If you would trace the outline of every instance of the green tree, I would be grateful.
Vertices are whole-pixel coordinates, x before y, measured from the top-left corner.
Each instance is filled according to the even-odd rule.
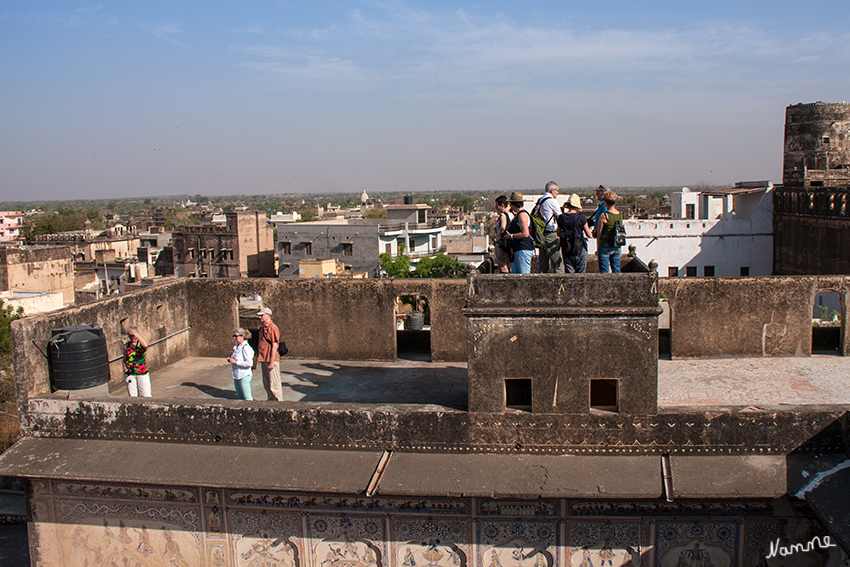
[[[31,220],[22,228],[21,233],[25,240],[26,244],[34,244],[36,236],[46,234],[54,234],[65,231],[80,230],[84,228],[87,217],[85,212],[72,208],[61,209],[57,212],[44,214]]]
[[[461,208],[468,213],[474,209],[475,205],[475,198],[468,196],[464,196],[462,197],[454,198],[451,206]]]
[[[368,210],[366,214],[366,219],[387,219],[387,210],[382,207],[376,207]]]
[[[415,270],[411,270],[411,258],[403,253],[394,258],[388,253],[379,254],[380,267],[378,277],[393,278],[465,278],[469,268],[464,264],[445,254],[440,254],[432,258],[422,258],[418,263]]]
[[[394,259],[389,253],[383,253],[379,255],[379,259],[381,266],[379,269],[379,277],[390,278],[404,278],[411,277],[410,266],[410,257],[402,253]]]
[[[432,258],[422,258],[419,262],[414,272],[412,272],[411,277],[422,278],[464,278],[467,276],[468,266],[446,254],[442,253]]]
[[[12,321],[25,317],[22,307],[15,310],[10,306],[2,306],[0,310],[0,454],[18,439],[19,430],[16,412],[14,375],[12,368],[12,356],[11,325]]]

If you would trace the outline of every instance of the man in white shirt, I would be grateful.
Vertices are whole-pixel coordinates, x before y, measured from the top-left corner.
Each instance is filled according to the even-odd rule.
[[[557,199],[559,192],[559,187],[553,180],[545,185],[545,194],[537,201],[540,205],[540,214],[546,222],[544,233],[544,244],[540,251],[539,261],[540,273],[548,273],[552,271],[556,273],[564,273],[564,269],[561,252],[560,241],[557,232],[557,220],[561,212]]]

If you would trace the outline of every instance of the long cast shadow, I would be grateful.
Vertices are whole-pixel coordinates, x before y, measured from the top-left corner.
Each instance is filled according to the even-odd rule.
[[[442,367],[438,368],[414,367],[377,368],[318,363],[308,363],[303,366],[317,371],[288,374],[298,379],[288,383],[283,377],[287,387],[303,396],[302,401],[316,401],[350,403],[437,405],[462,411],[467,411],[467,368]]]
[[[192,382],[182,382],[181,386],[193,387],[211,397],[225,399],[231,399],[236,400],[238,398],[234,390],[227,390],[205,384],[199,384]]]

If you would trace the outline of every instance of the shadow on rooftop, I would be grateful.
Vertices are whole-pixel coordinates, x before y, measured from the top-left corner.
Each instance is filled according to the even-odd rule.
[[[440,366],[409,366],[390,368],[383,368],[368,366],[352,366],[336,363],[311,362],[302,364],[300,368],[312,370],[282,376],[284,396],[289,389],[299,401],[353,403],[438,405],[462,411],[467,411],[467,367]]]
[[[227,390],[205,384],[198,384],[194,382],[183,382],[180,386],[195,388],[210,397],[225,399],[238,399],[235,390]]]

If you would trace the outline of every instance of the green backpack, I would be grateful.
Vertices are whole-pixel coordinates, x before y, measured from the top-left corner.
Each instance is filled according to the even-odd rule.
[[[542,248],[544,244],[544,234],[545,228],[548,223],[546,219],[542,217],[542,203],[546,197],[541,197],[532,209],[530,216],[531,220],[529,230],[530,228],[530,235],[536,248]],[[555,197],[548,196],[548,198],[553,198]]]

